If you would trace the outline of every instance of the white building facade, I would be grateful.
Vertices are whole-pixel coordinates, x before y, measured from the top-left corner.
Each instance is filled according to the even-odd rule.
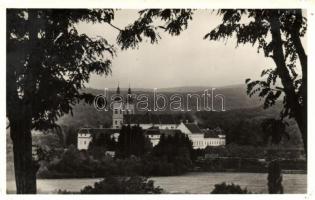
[[[186,122],[186,123],[181,122],[178,126],[177,129],[184,133],[185,134],[189,137],[193,144],[193,148],[196,149],[203,149],[207,147],[208,146],[225,146],[226,142],[225,135],[222,130],[218,128],[215,130],[205,129],[207,130],[201,130],[198,125],[197,123],[190,123]],[[208,132],[212,134],[208,134],[210,136],[207,136],[207,131]]]
[[[91,141],[92,141],[92,137],[91,133],[88,132],[83,129],[80,129],[78,133],[77,140],[77,149],[80,150],[87,150]]]

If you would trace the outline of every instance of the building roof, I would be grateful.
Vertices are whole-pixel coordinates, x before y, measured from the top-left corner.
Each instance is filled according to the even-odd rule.
[[[205,133],[204,137],[205,135],[205,138],[216,138],[220,137],[217,135],[224,135],[223,130],[219,127],[212,129],[205,129],[201,130]]]
[[[204,133],[202,131],[197,124],[193,123],[184,123],[184,124],[189,130],[192,134]]]
[[[204,132],[204,137],[207,138],[218,138],[218,135],[216,134],[211,130],[206,130],[202,131]]]
[[[150,128],[145,130],[144,133],[146,135],[160,135],[161,133],[159,128],[155,126],[154,126],[150,127]]]
[[[180,122],[180,120],[172,115],[166,114],[155,114],[148,113],[144,114],[140,114],[128,115],[124,115],[124,124],[129,124],[127,123],[134,124],[179,124]]]
[[[144,133],[147,135],[160,135],[164,134],[166,136],[174,136],[176,133],[181,134],[182,132],[180,130],[176,129],[159,129],[159,127],[154,126],[150,127],[151,128],[145,130]]]
[[[110,135],[116,133],[120,132],[119,131],[119,130],[111,128],[81,128],[78,133],[81,134],[89,134],[93,135],[104,134]]]
[[[182,134],[181,130],[175,129],[162,129],[160,130],[161,134],[164,134],[166,136],[173,136],[177,133],[178,134]]]

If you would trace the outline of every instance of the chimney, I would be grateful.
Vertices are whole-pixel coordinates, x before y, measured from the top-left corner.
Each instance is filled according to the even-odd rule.
[[[198,125],[198,124],[197,120],[194,120],[194,124]]]
[[[100,123],[99,128],[103,128],[103,124],[101,124]]]
[[[186,125],[188,122],[188,120],[186,120]]]

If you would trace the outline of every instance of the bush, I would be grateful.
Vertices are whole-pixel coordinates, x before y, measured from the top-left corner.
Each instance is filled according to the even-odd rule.
[[[94,184],[94,187],[90,186],[86,186],[85,188],[81,190],[81,194],[160,194],[163,190],[159,187],[155,187],[153,181],[143,177],[138,176],[128,177],[118,177],[108,176],[101,181]]]
[[[67,191],[69,190],[63,190],[59,189],[57,192],[57,194],[77,194],[77,192]]]
[[[238,185],[233,184],[235,183],[229,184],[231,185],[224,183],[226,182],[224,182],[220,184],[216,184],[214,189],[212,190],[211,194],[249,194],[249,193],[246,188],[244,189],[243,189]]]

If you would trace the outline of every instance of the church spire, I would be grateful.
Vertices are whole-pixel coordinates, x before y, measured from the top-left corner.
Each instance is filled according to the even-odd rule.
[[[119,83],[118,81],[118,86],[116,92],[116,94],[120,94],[120,90]]]
[[[132,95],[130,86],[130,82],[129,81],[129,85],[127,97],[128,97],[127,100],[128,103],[133,103]]]
[[[131,94],[131,90],[130,85],[129,83],[128,94]]]

